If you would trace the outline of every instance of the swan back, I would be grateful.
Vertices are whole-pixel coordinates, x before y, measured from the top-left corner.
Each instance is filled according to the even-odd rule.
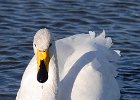
[[[105,31],[104,31],[99,35],[95,37],[95,32],[90,31],[89,34],[80,34],[72,36],[67,38],[61,39],[56,41],[56,49],[58,62],[59,72],[60,81],[59,94],[59,100],[65,99],[66,100],[80,100],[78,99],[87,100],[116,100],[120,97],[120,93],[118,85],[115,79],[115,78],[117,74],[116,69],[119,67],[115,65],[115,60],[116,62],[119,58],[120,54],[110,48],[112,45],[112,39],[109,37],[105,37]],[[114,89],[109,91],[109,87],[110,88]]]

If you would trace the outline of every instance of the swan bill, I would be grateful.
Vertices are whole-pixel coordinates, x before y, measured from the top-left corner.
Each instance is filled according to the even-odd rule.
[[[48,77],[48,72],[45,67],[45,64],[43,60],[40,61],[40,67],[39,65],[40,69],[38,70],[37,77],[38,82],[43,83],[47,81]]]
[[[48,79],[48,75],[49,65],[50,57],[49,59],[49,54],[48,50],[43,51],[37,50],[37,64],[38,68],[37,77],[38,82],[43,83],[47,81]]]

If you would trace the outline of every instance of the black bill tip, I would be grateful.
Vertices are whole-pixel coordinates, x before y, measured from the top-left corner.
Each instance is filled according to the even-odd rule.
[[[40,69],[38,70],[37,77],[38,82],[43,83],[47,81],[48,79],[48,73],[46,69],[45,64],[43,60],[40,61],[40,67],[39,65]]]

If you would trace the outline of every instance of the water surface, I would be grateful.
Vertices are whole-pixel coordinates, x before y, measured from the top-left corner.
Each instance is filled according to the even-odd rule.
[[[41,28],[46,27],[53,33],[56,39],[62,38],[76,34],[89,32],[87,31],[92,30],[99,33],[104,29],[106,30],[107,36],[111,36],[114,42],[113,49],[117,49],[121,50],[122,55],[121,59],[118,63],[118,66],[122,66],[118,70],[119,73],[117,78],[121,89],[121,100],[140,100],[140,4],[139,0],[27,0],[1,0],[0,3],[0,100],[15,100],[16,93],[19,87],[22,75],[26,67],[33,55],[32,40],[34,35],[37,30]]]

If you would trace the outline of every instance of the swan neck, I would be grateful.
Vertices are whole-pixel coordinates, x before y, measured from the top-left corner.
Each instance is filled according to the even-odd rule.
[[[49,94],[47,98],[49,99],[47,100],[57,100],[58,94],[58,84],[59,80],[58,73],[58,69],[55,59],[54,55],[53,55],[50,60],[49,69],[48,77],[47,86],[47,90],[46,91],[50,90],[49,91],[49,93],[47,94]]]

